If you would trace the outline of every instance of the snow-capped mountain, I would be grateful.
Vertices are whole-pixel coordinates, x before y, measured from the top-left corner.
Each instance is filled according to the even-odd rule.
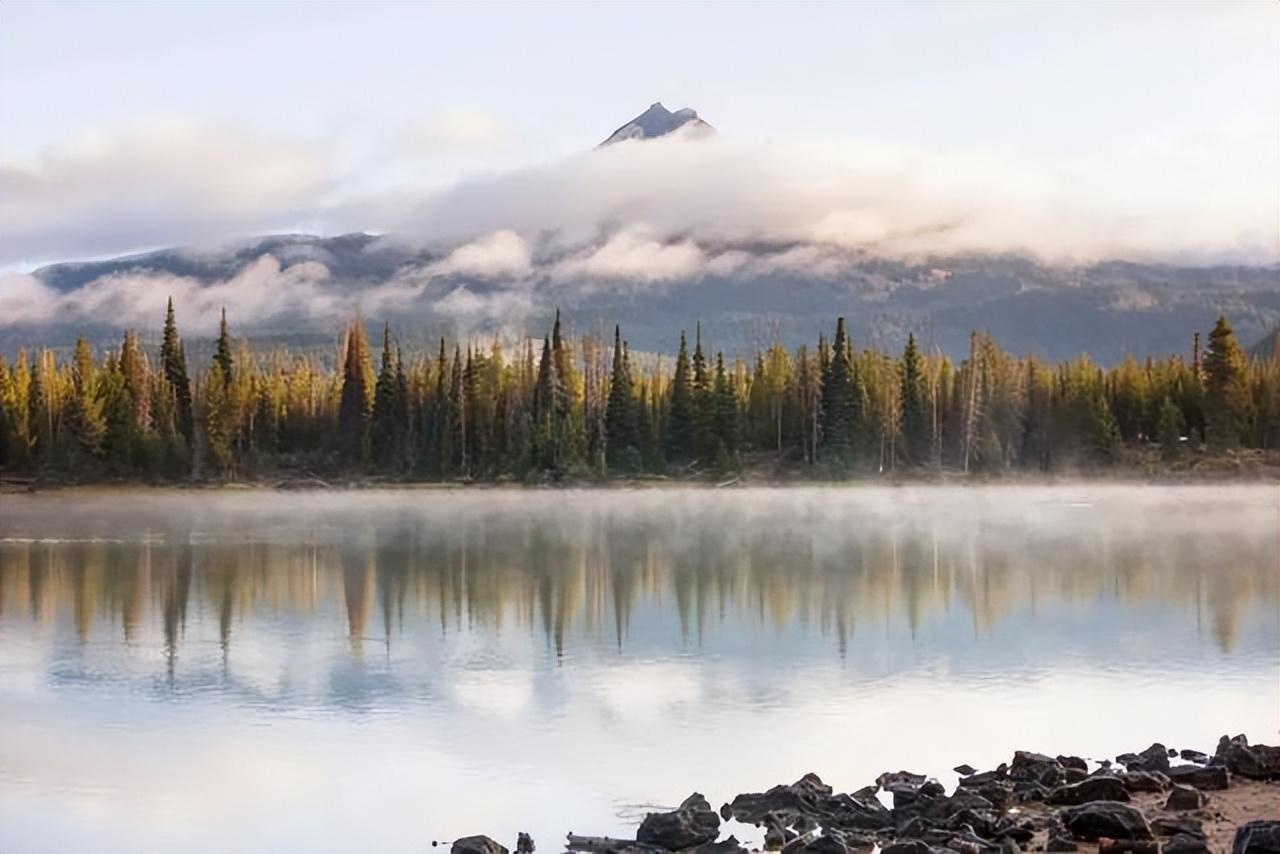
[[[666,135],[682,128],[687,132],[702,134],[714,133],[714,128],[699,117],[696,111],[690,108],[683,108],[671,113],[661,102],[655,102],[645,111],[613,132],[600,146],[608,145],[628,140],[650,139]]]

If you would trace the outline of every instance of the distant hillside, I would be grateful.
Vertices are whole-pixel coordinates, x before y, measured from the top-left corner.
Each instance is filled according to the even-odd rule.
[[[1208,330],[1219,313],[1229,316],[1242,342],[1258,341],[1280,326],[1280,270],[1275,267],[1190,268],[1116,262],[1069,268],[1052,267],[1012,256],[936,258],[920,265],[866,257],[841,275],[823,278],[778,272],[661,283],[570,286],[538,277],[517,282],[447,274],[431,277],[411,301],[379,314],[376,307],[365,310],[371,321],[388,320],[406,340],[462,331],[480,333],[515,326],[540,336],[557,306],[578,332],[621,323],[634,348],[662,352],[674,351],[673,331],[701,320],[707,337],[730,353],[776,337],[791,347],[831,328],[836,315],[847,315],[855,341],[897,348],[911,331],[925,344],[958,357],[967,352],[969,331],[986,328],[1009,350],[1063,360],[1084,351],[1107,363],[1129,354],[1187,352],[1194,332]],[[356,305],[389,282],[418,282],[435,256],[359,233],[330,238],[296,235],[271,236],[217,253],[173,249],[99,262],[51,265],[36,272],[38,279],[66,294],[112,276],[176,276],[215,287],[270,257],[288,274],[304,262],[316,280],[308,293],[328,307],[288,303],[266,316],[239,316],[233,304],[230,317],[238,331],[264,338],[330,344],[341,319],[331,306]],[[0,326],[0,350],[37,341],[70,340],[87,325],[79,322]],[[110,314],[96,317],[90,332],[113,338],[123,321]],[[158,332],[159,316],[143,331]],[[271,281],[244,288],[272,289]]]
[[[1256,343],[1249,351],[1249,355],[1254,358],[1264,359],[1273,357],[1280,358],[1280,327],[1278,327]]]

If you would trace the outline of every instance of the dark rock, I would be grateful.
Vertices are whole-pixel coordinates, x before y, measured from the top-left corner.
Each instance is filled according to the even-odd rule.
[[[1181,835],[1176,835],[1164,843],[1162,851],[1166,854],[1210,854],[1205,838],[1201,836]]]
[[[1015,781],[1034,782],[1049,788],[1061,784],[1065,779],[1064,767],[1055,759],[1042,754],[1024,751],[1017,751],[1009,768],[1009,777]]]
[[[1158,842],[1153,840],[1116,840],[1103,838],[1099,842],[1098,850],[1099,854],[1159,854],[1160,846]]]
[[[1131,771],[1166,771],[1169,766],[1169,756],[1168,749],[1160,743],[1153,743],[1150,747],[1137,754],[1124,754],[1116,759],[1121,762]]]
[[[508,849],[487,836],[481,835],[475,835],[458,839],[454,841],[451,847],[451,854],[508,854]]]
[[[962,764],[954,767],[952,770],[958,774],[966,777],[977,773],[977,770],[968,764]]]
[[[881,848],[881,854],[938,854],[939,850],[931,846],[922,840],[899,840],[886,845]]]
[[[831,796],[823,801],[817,807],[824,828],[838,828],[844,830],[879,830],[894,826],[894,820],[891,811],[882,804],[875,797],[842,794]]]
[[[734,836],[730,836],[721,842],[709,842],[686,850],[683,854],[747,854],[747,850]]]
[[[1199,789],[1212,790],[1219,790],[1228,788],[1230,781],[1230,776],[1227,768],[1219,765],[1212,765],[1203,767],[1195,765],[1180,765],[1171,767],[1165,772],[1172,783],[1189,785]]]
[[[892,792],[897,790],[914,791],[927,782],[928,776],[905,771],[885,772],[876,777],[876,784],[883,790]]]
[[[1048,837],[1046,842],[1045,851],[1050,852],[1074,852],[1078,850],[1078,845],[1070,836],[1064,833],[1051,833]]]
[[[675,851],[714,841],[719,834],[720,818],[711,808],[705,797],[695,792],[683,801],[676,810],[665,813],[648,813],[636,834],[636,841]]]
[[[1131,792],[1139,792],[1156,793],[1166,791],[1170,786],[1170,780],[1166,775],[1158,771],[1133,771],[1126,773],[1120,778],[1127,789]]]
[[[819,824],[812,816],[802,815],[796,818],[790,826],[793,831],[800,835],[811,833],[816,831],[821,828]]]
[[[1209,761],[1209,757],[1204,753],[1199,751],[1188,749],[1183,749],[1180,753],[1181,758],[1190,762],[1203,765]]]
[[[967,776],[963,778],[959,781],[959,785],[968,788],[976,788],[991,782],[1004,780],[1008,775],[1008,766],[1002,763],[996,769]]]
[[[994,837],[1006,841],[1011,841],[1021,844],[1029,842],[1034,836],[1035,832],[1034,828],[1029,822],[1016,820],[1008,816],[1000,818],[994,831]]]
[[[1087,771],[1074,767],[1066,767],[1064,770],[1064,782],[1067,784],[1074,784],[1090,777]]]
[[[792,840],[796,838],[796,834],[789,830],[779,823],[771,823],[766,825],[764,840],[764,848],[767,850],[779,850]]]
[[[1237,829],[1232,846],[1232,854],[1280,854],[1280,821],[1268,820],[1250,821]]]
[[[958,830],[967,826],[974,834],[985,839],[991,839],[995,834],[999,819],[995,812],[965,808],[953,814],[946,823],[947,829]]]
[[[1003,811],[1014,801],[1013,785],[1000,780],[990,780],[978,786],[962,786],[957,788],[957,796],[962,793],[970,793],[975,794],[987,800],[998,810]]]
[[[1144,840],[1152,838],[1151,830],[1143,813],[1137,809],[1124,803],[1108,801],[1096,801],[1067,809],[1063,818],[1067,828],[1076,839],[1093,840],[1104,838],[1116,840]]]
[[[1070,769],[1074,768],[1088,773],[1088,766],[1086,760],[1080,757],[1060,755],[1056,757],[1057,762],[1065,769]]]
[[[941,810],[942,815],[948,819],[957,813],[964,810],[985,811],[998,811],[994,804],[988,799],[968,790],[957,789],[956,793],[944,801]]]
[[[1204,836],[1203,826],[1200,820],[1186,816],[1158,816],[1150,820],[1150,825],[1154,833],[1159,836],[1172,836],[1180,834]]]
[[[1050,789],[1038,782],[1022,781],[1015,784],[1013,790],[1013,799],[1021,803],[1038,802],[1044,802],[1050,793]]]
[[[808,854],[848,854],[848,849],[844,840],[832,835],[823,835],[809,842],[802,850]]]
[[[899,837],[910,839],[922,838],[937,830],[932,823],[917,815],[907,818],[897,825],[896,832]]]
[[[1047,798],[1047,802],[1054,805],[1077,805],[1094,801],[1113,801],[1126,802],[1130,800],[1126,783],[1116,777],[1090,777],[1078,783],[1058,787],[1050,792]]]
[[[1174,785],[1164,806],[1166,810],[1182,811],[1198,809],[1204,806],[1208,800],[1208,796],[1196,788],[1185,785]]]
[[[530,835],[524,832],[520,832],[517,839],[516,850],[517,854],[533,854],[536,847],[534,841]]]
[[[1250,745],[1245,735],[1238,735],[1229,739],[1224,735],[1220,740],[1213,758],[1213,764],[1225,766],[1231,773],[1252,779],[1280,779],[1280,746]]]
[[[720,813],[725,820],[732,818],[750,824],[762,824],[769,813],[816,814],[820,802],[830,797],[832,793],[831,787],[824,784],[817,775],[809,773],[793,784],[775,786],[763,793],[738,794],[731,803],[722,806]]]
[[[1167,756],[1170,758],[1174,758],[1178,757],[1179,753],[1178,749],[1172,748],[1167,748]]]

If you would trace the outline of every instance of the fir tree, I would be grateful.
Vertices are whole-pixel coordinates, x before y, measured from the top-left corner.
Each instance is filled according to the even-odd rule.
[[[606,449],[609,468],[620,469],[625,465],[634,468],[638,451],[634,427],[632,384],[620,337],[620,327],[615,326],[615,337],[610,386],[607,402],[605,421]]]
[[[1244,355],[1226,318],[1221,316],[1209,336],[1209,343],[1203,364],[1205,379],[1204,408],[1207,444],[1212,451],[1230,450],[1239,446],[1249,415],[1249,393],[1246,381],[1246,363]]]
[[[847,336],[844,317],[837,318],[835,337],[824,374],[821,395],[821,421],[822,455],[839,470],[852,464],[854,457],[855,432],[859,415],[850,345]]]
[[[724,367],[723,353],[717,352],[714,378],[711,423],[716,449],[715,457],[717,464],[722,467],[731,464],[737,453],[739,440],[737,395]]]
[[[338,414],[339,446],[344,459],[349,463],[363,463],[367,457],[368,438],[367,434],[372,392],[370,378],[371,370],[363,322],[358,318],[348,326],[343,357],[342,384]]]
[[[927,463],[930,458],[931,434],[931,421],[921,357],[917,348],[913,333],[909,334],[907,344],[902,357],[900,385],[900,398],[902,453],[903,458],[910,463],[919,465]]]
[[[161,358],[163,373],[173,390],[175,405],[175,415],[176,427],[189,446],[193,437],[192,394],[183,345],[177,330],[172,298],[168,299],[161,351]]]
[[[214,366],[222,372],[224,384],[229,387],[232,381],[234,362],[226,317],[225,306],[221,312],[221,317],[215,355],[213,359]]]
[[[694,405],[691,367],[684,333],[682,330],[670,395],[670,402],[666,438],[667,455],[670,460],[683,463],[693,459],[695,454],[696,416]]]
[[[397,421],[399,417],[397,397],[397,366],[392,352],[389,325],[385,323],[380,367],[375,386],[371,431],[371,446],[375,463],[386,471],[396,469],[396,458],[398,453],[399,431]]]
[[[1163,400],[1159,414],[1158,436],[1161,448],[1161,456],[1166,460],[1174,460],[1180,457],[1183,451],[1182,440],[1185,427],[1185,420],[1180,409],[1167,395]]]

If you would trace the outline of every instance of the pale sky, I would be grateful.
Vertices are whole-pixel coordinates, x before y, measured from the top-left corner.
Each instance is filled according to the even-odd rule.
[[[1073,210],[1095,207],[1134,227],[1139,247],[1153,246],[1164,231],[1206,235],[1197,252],[1268,260],[1280,220],[1280,5],[1274,3],[702,4],[13,3],[0,3],[0,233],[0,268],[298,227],[325,233],[395,228],[415,193],[425,197],[462,183],[506,179],[578,156],[654,101],[695,109],[734,144],[866,150],[956,164],[927,180],[979,185],[1007,165],[1021,198],[1029,187],[1046,188],[1041,208],[1062,206],[1056,188],[1063,188]],[[499,215],[482,227],[494,232],[508,225]]]

